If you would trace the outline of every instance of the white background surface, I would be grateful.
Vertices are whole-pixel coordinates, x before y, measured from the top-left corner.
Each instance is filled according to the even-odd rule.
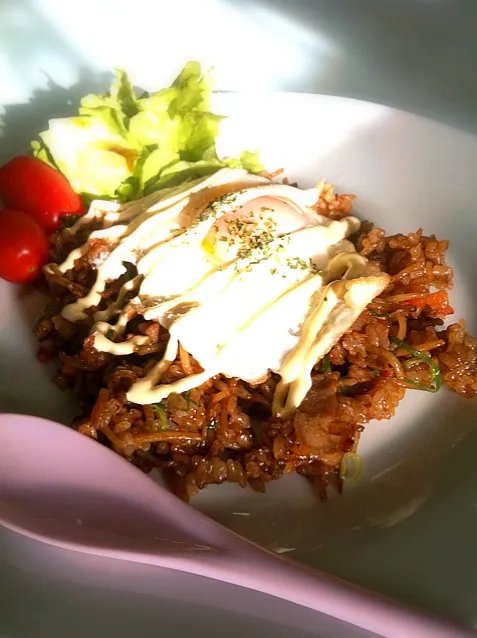
[[[379,102],[446,121],[477,132],[476,106],[477,102],[477,46],[476,42],[477,4],[474,0],[271,0],[176,0],[84,0],[77,2],[58,0],[1,0],[0,5],[0,103],[21,104],[31,98],[35,89],[46,88],[49,81],[68,87],[81,77],[82,84],[94,83],[92,73],[123,65],[133,74],[137,83],[156,88],[169,80],[187,59],[195,58],[216,68],[217,88],[223,90],[273,89],[334,94]]]
[[[107,86],[107,71],[114,66],[126,66],[138,84],[151,89],[166,84],[190,57],[215,66],[218,90],[293,90],[351,96],[384,103],[439,119],[477,133],[477,2],[470,0],[206,0],[195,2],[84,0],[77,2],[54,0],[0,0],[0,104],[5,105],[4,137],[0,145],[0,157],[6,157],[11,147],[24,146],[52,115],[65,113],[83,93]],[[135,630],[149,633],[164,620],[163,636],[185,635],[193,629],[198,636],[210,635],[212,620],[227,623],[226,615],[206,605],[224,586],[191,582],[182,576],[133,570],[128,574],[130,590],[119,582],[117,565],[108,560],[98,572],[89,571],[86,561],[0,531],[0,629],[2,638],[45,636],[67,638],[86,635],[129,636]],[[476,530],[475,513],[458,506],[465,488],[477,484],[474,466],[476,444],[467,444],[466,472],[458,472],[462,455],[449,459],[457,466],[455,483],[441,486],[448,498],[444,509],[436,498],[404,525],[406,532],[392,528],[360,543],[359,539],[317,558],[317,563],[331,570],[339,557],[346,575],[408,600],[428,600],[428,606],[470,624],[475,623],[476,592],[466,586],[477,567],[474,551],[462,565],[462,589],[449,594],[445,575],[457,555],[440,530],[443,518],[452,519],[463,547],[471,547]],[[293,633],[277,610],[260,601],[264,614],[261,620],[247,618],[245,610],[253,601],[238,604],[231,626],[237,635],[266,635],[265,618],[277,618],[273,636],[315,635],[310,617]],[[187,611],[170,603],[173,591],[188,591]],[[424,579],[417,566],[422,558],[434,566]],[[387,564],[375,564],[376,556],[388,555]],[[408,545],[405,538],[420,539],[418,544]],[[323,635],[338,635],[330,625]],[[191,604],[197,589],[198,607]],[[75,564],[76,582],[70,575]]]

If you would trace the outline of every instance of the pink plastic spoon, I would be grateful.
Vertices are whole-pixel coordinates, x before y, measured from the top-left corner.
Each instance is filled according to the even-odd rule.
[[[200,575],[266,593],[313,609],[389,638],[443,638],[473,636],[473,632],[461,629],[361,589],[334,577],[310,569],[264,550],[229,531],[179,500],[119,456],[92,440],[64,426],[41,418],[6,414],[0,416],[0,524],[34,539],[75,551],[150,564]]]

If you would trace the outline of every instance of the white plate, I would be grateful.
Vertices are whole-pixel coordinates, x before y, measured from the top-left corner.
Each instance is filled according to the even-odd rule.
[[[455,272],[455,288],[451,298],[457,317],[466,317],[470,331],[476,334],[477,258],[475,243],[477,235],[477,138],[439,124],[382,106],[346,99],[312,95],[256,94],[216,94],[214,110],[231,115],[223,126],[219,149],[228,155],[244,148],[258,149],[268,169],[283,167],[290,178],[307,188],[323,177],[335,184],[339,191],[357,193],[356,214],[385,228],[388,233],[413,231],[420,227],[450,241],[449,261]],[[265,496],[230,485],[208,487],[191,504],[240,533],[278,551],[291,551],[305,561],[319,563],[319,552],[346,542],[360,531],[387,528],[411,516],[434,495],[438,476],[451,449],[475,424],[476,402],[465,400],[444,389],[437,395],[409,391],[393,420],[368,424],[359,448],[366,468],[359,484],[326,503],[319,503],[305,480],[293,475],[270,485]],[[67,422],[72,413],[72,400],[50,383],[48,370],[36,362],[31,326],[42,301],[34,295],[23,296],[18,288],[2,282],[0,286],[0,410],[35,414]],[[365,572],[354,577],[367,583]],[[336,560],[337,571],[346,571]]]

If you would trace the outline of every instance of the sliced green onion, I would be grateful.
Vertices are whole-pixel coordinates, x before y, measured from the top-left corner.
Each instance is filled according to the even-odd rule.
[[[323,357],[323,361],[322,372],[324,373],[328,372],[330,369],[330,359],[329,354],[327,354]]]
[[[157,403],[152,405],[153,409],[155,415],[159,421],[161,430],[168,430],[168,421],[165,407],[161,403]]]
[[[406,371],[410,370],[411,369],[415,366],[421,363],[422,363],[422,361],[420,357],[414,357],[416,358],[411,358],[405,361],[404,360],[403,366]]]
[[[187,410],[189,410],[191,397],[191,391],[190,389],[185,392],[185,398],[186,402]]]
[[[441,388],[441,373],[439,368],[430,357],[406,343],[396,337],[395,337],[390,340],[400,348],[402,348],[414,356],[405,362],[404,363],[404,369],[407,371],[419,363],[424,363],[429,366],[432,374],[431,385],[429,386],[420,383],[406,377],[404,379],[405,382],[417,389],[423,390],[435,393]]]
[[[343,482],[354,483],[358,481],[363,471],[363,462],[361,458],[357,453],[351,452],[346,452],[343,457],[340,464],[340,478]]]
[[[186,402],[186,410],[187,412],[190,408],[191,403],[192,404],[199,408],[200,404],[194,400],[191,399],[191,391],[190,389],[185,392],[185,393],[184,397]]]
[[[429,386],[425,385],[413,380],[406,377],[405,376],[404,380],[407,384],[412,386],[416,389],[430,392],[435,393],[439,390],[440,386],[437,386],[436,384]]]
[[[37,315],[34,322],[34,328],[37,328],[39,324],[45,317],[45,313],[44,312]]]
[[[389,313],[379,313],[371,309],[368,309],[371,315],[377,318],[387,318],[389,317]]]

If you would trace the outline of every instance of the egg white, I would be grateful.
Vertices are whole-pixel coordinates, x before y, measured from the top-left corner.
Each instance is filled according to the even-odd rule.
[[[311,369],[352,324],[363,309],[388,283],[387,275],[380,274],[365,258],[357,255],[354,246],[345,239],[359,227],[359,221],[352,217],[333,222],[319,215],[313,207],[319,197],[319,189],[305,191],[235,170],[224,169],[213,176],[185,187],[116,207],[93,204],[89,218],[103,214],[103,229],[92,234],[91,238],[106,238],[112,242],[112,249],[97,265],[96,281],[86,295],[63,309],[63,316],[72,321],[84,319],[90,306],[97,306],[109,281],[116,279],[125,271],[124,261],[137,266],[138,276],[124,287],[115,303],[95,314],[96,322],[92,330],[95,348],[118,356],[134,352],[149,339],[145,335],[123,340],[132,303],[146,320],[156,320],[170,331],[170,341],[164,358],[146,377],[134,383],[127,395],[130,401],[140,404],[158,402],[173,392],[183,392],[219,373],[254,383],[261,381],[273,370],[281,376],[274,402],[275,413],[284,414],[298,406],[309,388]],[[179,342],[197,361],[204,371],[170,384],[161,384],[161,376],[177,355]],[[73,251],[60,268],[64,273],[89,249],[87,244]],[[125,305],[126,293],[135,293],[133,301]]]

